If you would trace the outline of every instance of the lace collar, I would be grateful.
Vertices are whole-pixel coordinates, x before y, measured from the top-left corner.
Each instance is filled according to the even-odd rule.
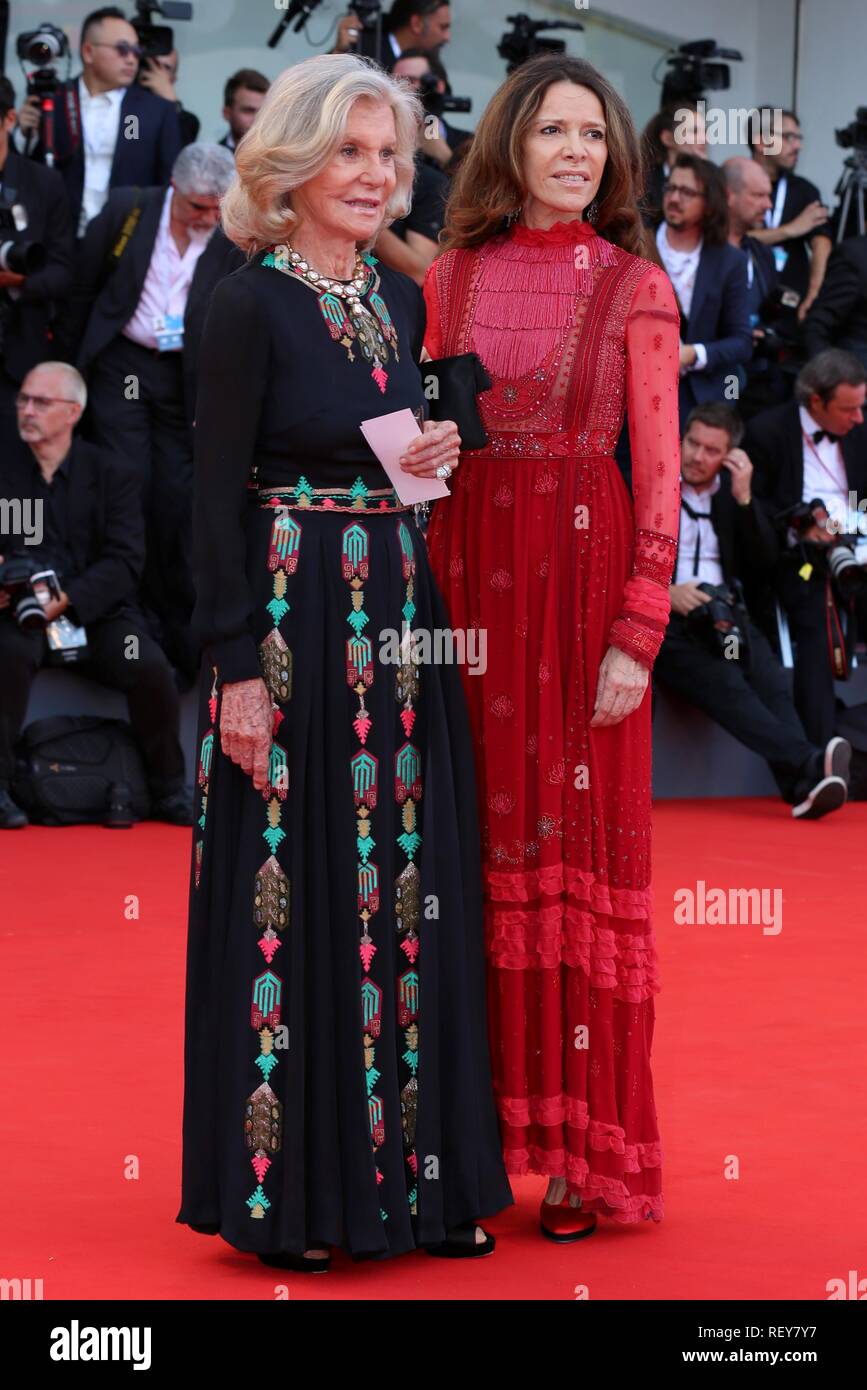
[[[535,246],[568,245],[582,241],[589,241],[596,237],[597,233],[591,224],[580,219],[575,219],[567,222],[560,221],[545,229],[531,229],[519,223],[513,224],[509,233],[512,239],[520,245]]]

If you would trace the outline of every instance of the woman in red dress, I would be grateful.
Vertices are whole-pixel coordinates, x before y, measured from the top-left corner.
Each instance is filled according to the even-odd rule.
[[[543,1233],[565,1241],[592,1233],[598,1212],[622,1222],[662,1218],[661,1155],[650,1067],[657,976],[650,889],[651,716],[647,681],[667,623],[678,518],[679,441],[677,407],[679,320],[672,289],[659,267],[640,257],[639,156],[632,122],[621,98],[590,64],[568,57],[543,56],[523,64],[501,87],[484,114],[450,197],[444,252],[426,277],[430,357],[477,351],[494,384],[479,400],[490,443],[462,457],[450,498],[435,507],[429,533],[430,557],[455,627],[487,631],[487,670],[464,679],[475,737],[484,856],[490,1028],[497,1102],[508,1172],[545,1174],[550,1184],[540,1213]],[[632,459],[632,500],[613,456],[627,408]]]

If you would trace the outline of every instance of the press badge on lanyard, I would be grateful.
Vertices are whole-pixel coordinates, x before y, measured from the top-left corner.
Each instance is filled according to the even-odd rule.
[[[766,213],[765,220],[766,226],[776,228],[781,224],[787,189],[787,178],[783,175],[778,178],[774,207]],[[782,273],[788,260],[789,252],[780,244],[772,246],[776,270],[778,274]]]
[[[154,320],[154,330],[157,347],[160,352],[172,351],[183,348],[184,330],[182,315],[167,314],[163,315],[157,315]]]

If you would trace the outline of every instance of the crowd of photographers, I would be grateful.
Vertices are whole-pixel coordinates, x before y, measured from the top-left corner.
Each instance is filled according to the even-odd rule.
[[[154,817],[188,825],[193,815],[179,736],[180,694],[195,682],[200,657],[188,627],[193,600],[190,560],[192,445],[198,343],[212,288],[243,261],[219,227],[219,203],[234,174],[234,149],[254,120],[270,84],[260,72],[242,68],[224,83],[222,114],[228,129],[219,143],[196,142],[201,121],[177,99],[178,53],[148,51],[140,31],[114,6],[88,16],[80,34],[81,75],[55,83],[40,67],[20,104],[8,78],[0,77],[0,429],[0,829],[28,823],[15,799],[16,755],[34,677],[42,664],[73,665],[126,694]],[[702,103],[686,98],[665,105],[645,128],[647,251],[671,277],[681,312],[682,510],[671,619],[655,673],[656,683],[699,707],[767,762],[795,818],[817,818],[861,794],[858,712],[840,704],[835,682],[848,677],[859,640],[867,635],[867,569],[859,543],[867,496],[867,236],[841,237],[817,189],[795,172],[803,135],[794,112],[764,111],[751,129],[751,156],[711,161]],[[381,63],[419,91],[424,107],[412,210],[380,235],[375,254],[420,283],[437,250],[451,176],[473,136],[447,119],[470,104],[453,97],[441,53],[451,36],[448,0],[395,0],[382,33]],[[337,26],[336,52],[354,48],[362,21],[353,10]],[[33,52],[54,42],[41,31],[25,37]]]

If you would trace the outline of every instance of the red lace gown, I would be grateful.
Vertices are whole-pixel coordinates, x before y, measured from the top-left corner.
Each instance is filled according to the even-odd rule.
[[[582,222],[533,231],[518,226],[476,249],[447,252],[433,264],[426,280],[427,348],[432,358],[476,350],[494,383],[479,399],[490,444],[463,456],[448,500],[435,505],[429,532],[430,557],[454,626],[486,633],[485,673],[462,668],[475,740],[485,882],[490,1034],[496,1098],[508,1172],[564,1177],[585,1208],[625,1222],[662,1217],[661,1154],[650,1067],[657,971],[651,904],[651,739],[649,691],[636,711],[615,726],[591,728],[600,662],[611,644],[651,668],[667,623],[679,504],[678,364],[679,320],[671,285],[659,268],[610,244]],[[630,429],[633,499],[613,457],[627,404]]]

